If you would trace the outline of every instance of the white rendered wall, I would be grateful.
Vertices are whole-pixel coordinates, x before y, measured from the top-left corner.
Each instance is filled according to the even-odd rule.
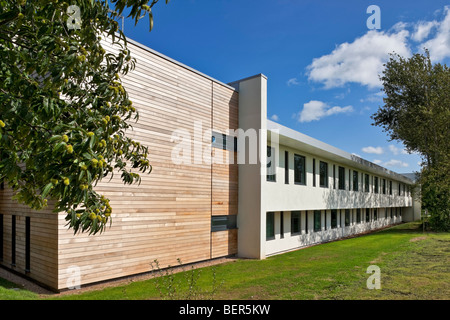
[[[265,194],[262,200],[267,212],[275,212],[275,239],[265,240],[265,255],[267,256],[311,245],[361,233],[401,222],[403,217],[390,217],[390,208],[402,208],[403,215],[412,208],[412,196],[405,191],[405,195],[398,195],[398,181],[393,180],[392,195],[389,195],[389,178],[381,175],[377,175],[380,181],[386,178],[386,194],[382,193],[382,187],[378,193],[374,193],[372,181],[373,173],[339,163],[336,159],[326,158],[281,145],[278,146],[279,158],[276,174],[276,182],[263,181],[263,187]],[[306,185],[294,184],[294,153],[306,157]],[[291,235],[291,211],[301,211],[301,234]],[[328,188],[320,187],[319,161],[328,162]],[[349,191],[349,169],[352,178],[353,169],[357,171],[359,176],[358,183],[358,191]],[[346,180],[345,190],[339,190],[338,166],[344,167]],[[313,232],[314,220],[314,210],[321,210],[321,231]],[[284,163],[285,151],[289,151],[289,184],[285,184],[285,172]],[[369,173],[370,188],[369,192],[360,191],[364,188],[360,173]],[[337,228],[331,229],[331,209],[338,209],[338,223]],[[345,209],[350,209],[350,225],[345,227]],[[281,237],[280,222],[280,214],[283,210],[284,226],[283,238]],[[316,169],[316,187],[313,186],[313,159],[315,159]],[[336,165],[336,188],[333,187],[333,165]],[[370,208],[370,222],[365,221],[365,208]],[[361,208],[361,222],[357,223],[356,214],[357,208]],[[308,214],[308,234],[305,226],[306,214]],[[374,211],[375,207],[377,211],[377,221],[374,220]],[[262,219],[265,220],[265,213],[262,213]],[[327,217],[325,228],[325,213]]]

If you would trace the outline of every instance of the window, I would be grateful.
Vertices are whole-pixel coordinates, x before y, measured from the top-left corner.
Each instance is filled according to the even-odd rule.
[[[389,208],[390,212],[390,217],[392,220],[393,216],[393,208]]]
[[[306,161],[304,156],[302,156],[295,154],[294,157],[294,181],[297,185],[298,184],[306,185],[306,167],[305,165]]]
[[[351,171],[349,168],[348,172],[349,184],[348,182],[349,191],[351,191]]]
[[[374,192],[377,193],[379,192],[378,187],[379,189],[379,184],[378,179],[379,181],[378,177],[373,178],[375,179],[374,182]]]
[[[321,211],[319,210],[315,210],[314,213],[314,232],[322,231],[321,230]]]
[[[359,175],[357,171],[353,171],[353,191],[358,191],[358,190],[359,178],[358,180]]]
[[[213,147],[221,149],[226,150],[227,146],[227,136],[224,134],[223,134],[216,132],[213,131],[212,136],[212,147]]]
[[[320,182],[319,180],[320,187],[328,187],[328,164],[324,162],[320,161],[320,165],[319,163],[320,169]]]
[[[331,210],[331,226],[332,230],[333,228],[337,228],[337,210]]]
[[[266,240],[271,240],[275,238],[274,216],[274,212],[267,212],[266,215]]]
[[[336,167],[337,166],[333,165],[333,189],[336,189]]]
[[[235,137],[220,133],[213,131],[212,134],[212,147],[220,149],[233,151],[237,151],[237,137]]]
[[[276,170],[275,163],[275,149],[269,146],[267,146],[267,181],[271,181],[274,182],[276,181],[276,177],[275,170]]]
[[[386,212],[388,212],[388,208],[385,208],[384,213],[385,211],[385,219],[389,218],[388,217],[388,213]]]
[[[280,213],[280,238],[284,238],[284,214],[282,210]]]
[[[232,229],[236,229],[237,227],[236,218],[238,217],[235,215],[222,215],[218,216],[212,216],[211,219],[211,232],[223,231],[225,230]]]
[[[14,266],[15,266],[16,262],[16,216],[14,215],[11,216],[12,220],[11,227],[12,227],[11,234],[11,265]]]
[[[400,197],[401,193],[401,186],[399,182],[398,184],[398,194]]]
[[[30,272],[30,247],[31,241],[30,237],[31,233],[30,231],[31,225],[30,217],[26,217],[25,224],[25,270],[26,272]]]
[[[300,218],[301,216],[300,211],[292,211],[291,214],[291,234],[293,235],[298,234],[301,232],[300,225]]]
[[[314,158],[313,161],[313,187],[316,187],[316,163]]]
[[[325,209],[324,214],[324,229],[327,230],[327,212]]]
[[[374,221],[376,221],[378,217],[377,216],[377,211],[378,213],[377,208],[375,208],[374,211]]]
[[[386,194],[386,179],[383,179],[382,182],[382,193],[385,194]]]
[[[365,190],[363,191],[368,192],[370,191],[369,180],[369,175],[367,174],[365,174],[365,182],[364,180]]]
[[[347,209],[345,211],[345,226],[350,226],[350,211],[351,210]]]
[[[389,195],[392,195],[392,181],[389,181]]]
[[[4,246],[3,239],[4,233],[3,229],[4,223],[4,218],[3,214],[0,214],[0,262],[4,261],[3,260],[3,255],[4,257],[3,250],[3,244]]]
[[[366,222],[370,222],[370,209],[368,208],[366,208]]]
[[[357,223],[361,223],[361,210],[359,209],[357,209],[356,216],[356,221]]]
[[[308,234],[308,211],[305,211],[305,233]]]
[[[285,184],[289,184],[289,152],[287,151],[285,151]]]
[[[338,171],[338,187],[340,190],[344,190],[345,188],[345,170],[344,168],[339,166]]]

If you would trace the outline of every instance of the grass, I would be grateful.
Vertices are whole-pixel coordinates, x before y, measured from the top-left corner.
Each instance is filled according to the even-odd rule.
[[[363,299],[392,300],[415,299],[427,300],[450,299],[450,233],[422,233],[419,223],[407,223],[360,237],[331,242],[271,257],[264,260],[240,260],[216,266],[215,271],[218,281],[223,281],[213,299],[247,299],[294,300]],[[43,297],[40,299],[64,299],[113,300],[126,299],[131,300],[158,299],[162,298],[156,287],[158,279],[151,279],[96,291]],[[381,271],[381,290],[369,290],[366,286],[367,279],[370,275],[365,272],[370,265],[377,265]],[[214,267],[201,268],[197,284],[201,291],[211,291]],[[175,283],[186,283],[188,274],[179,273],[172,276]],[[2,281],[0,283],[0,300],[4,290]],[[17,293],[8,291],[12,295]],[[15,299],[21,299],[20,295]],[[25,300],[26,295],[22,293]]]
[[[0,301],[3,300],[34,300],[39,298],[38,294],[35,293],[24,289],[21,286],[1,278],[0,279]]]

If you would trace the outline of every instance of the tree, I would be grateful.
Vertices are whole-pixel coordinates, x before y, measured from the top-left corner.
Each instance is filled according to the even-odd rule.
[[[428,51],[423,54],[416,54],[407,59],[393,53],[386,64],[381,78],[385,95],[384,104],[372,117],[373,125],[382,127],[390,139],[402,142],[405,146],[407,151],[419,153],[423,159],[422,170],[419,181],[422,188],[422,204],[432,215],[432,224],[435,229],[449,229],[450,225],[450,125],[450,69],[445,65],[438,63],[433,65],[430,59]]]
[[[138,114],[121,82],[121,77],[134,68],[135,61],[131,57],[124,34],[119,29],[116,19],[125,9],[136,22],[148,13],[151,28],[153,24],[151,8],[159,1],[119,0],[110,0],[114,8],[109,8],[108,1],[78,0],[75,7],[66,2],[55,0],[0,0],[0,180],[13,189],[16,200],[38,210],[46,206],[48,199],[54,200],[56,212],[66,211],[68,226],[76,232],[88,232],[92,234],[103,231],[107,223],[111,221],[112,209],[107,198],[97,193],[94,188],[99,181],[118,172],[125,184],[139,183],[143,173],[151,171],[147,147],[125,136],[132,120],[138,121]],[[107,53],[101,45],[102,38],[107,38],[122,49],[118,54]]]

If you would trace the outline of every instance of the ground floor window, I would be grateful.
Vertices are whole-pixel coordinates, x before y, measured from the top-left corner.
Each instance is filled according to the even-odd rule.
[[[291,234],[293,235],[298,234],[301,232],[300,225],[300,218],[301,216],[300,211],[295,211],[291,212]]]
[[[345,211],[345,226],[350,226],[350,211],[351,210],[347,209]]]
[[[319,210],[315,210],[314,213],[314,232],[322,231],[321,230],[321,211]]]
[[[374,220],[376,221],[378,217],[377,211],[376,207],[374,210]]]
[[[331,210],[331,228],[337,228],[337,210]]]
[[[361,210],[359,209],[357,209],[356,216],[356,221],[357,223],[361,223]]]
[[[266,238],[267,240],[271,240],[275,238],[275,225],[274,212],[267,212],[266,215]]]
[[[211,219],[211,231],[213,232],[222,231],[230,229],[236,229],[237,225],[236,221],[237,217],[236,215],[221,215],[217,216],[212,216]]]

